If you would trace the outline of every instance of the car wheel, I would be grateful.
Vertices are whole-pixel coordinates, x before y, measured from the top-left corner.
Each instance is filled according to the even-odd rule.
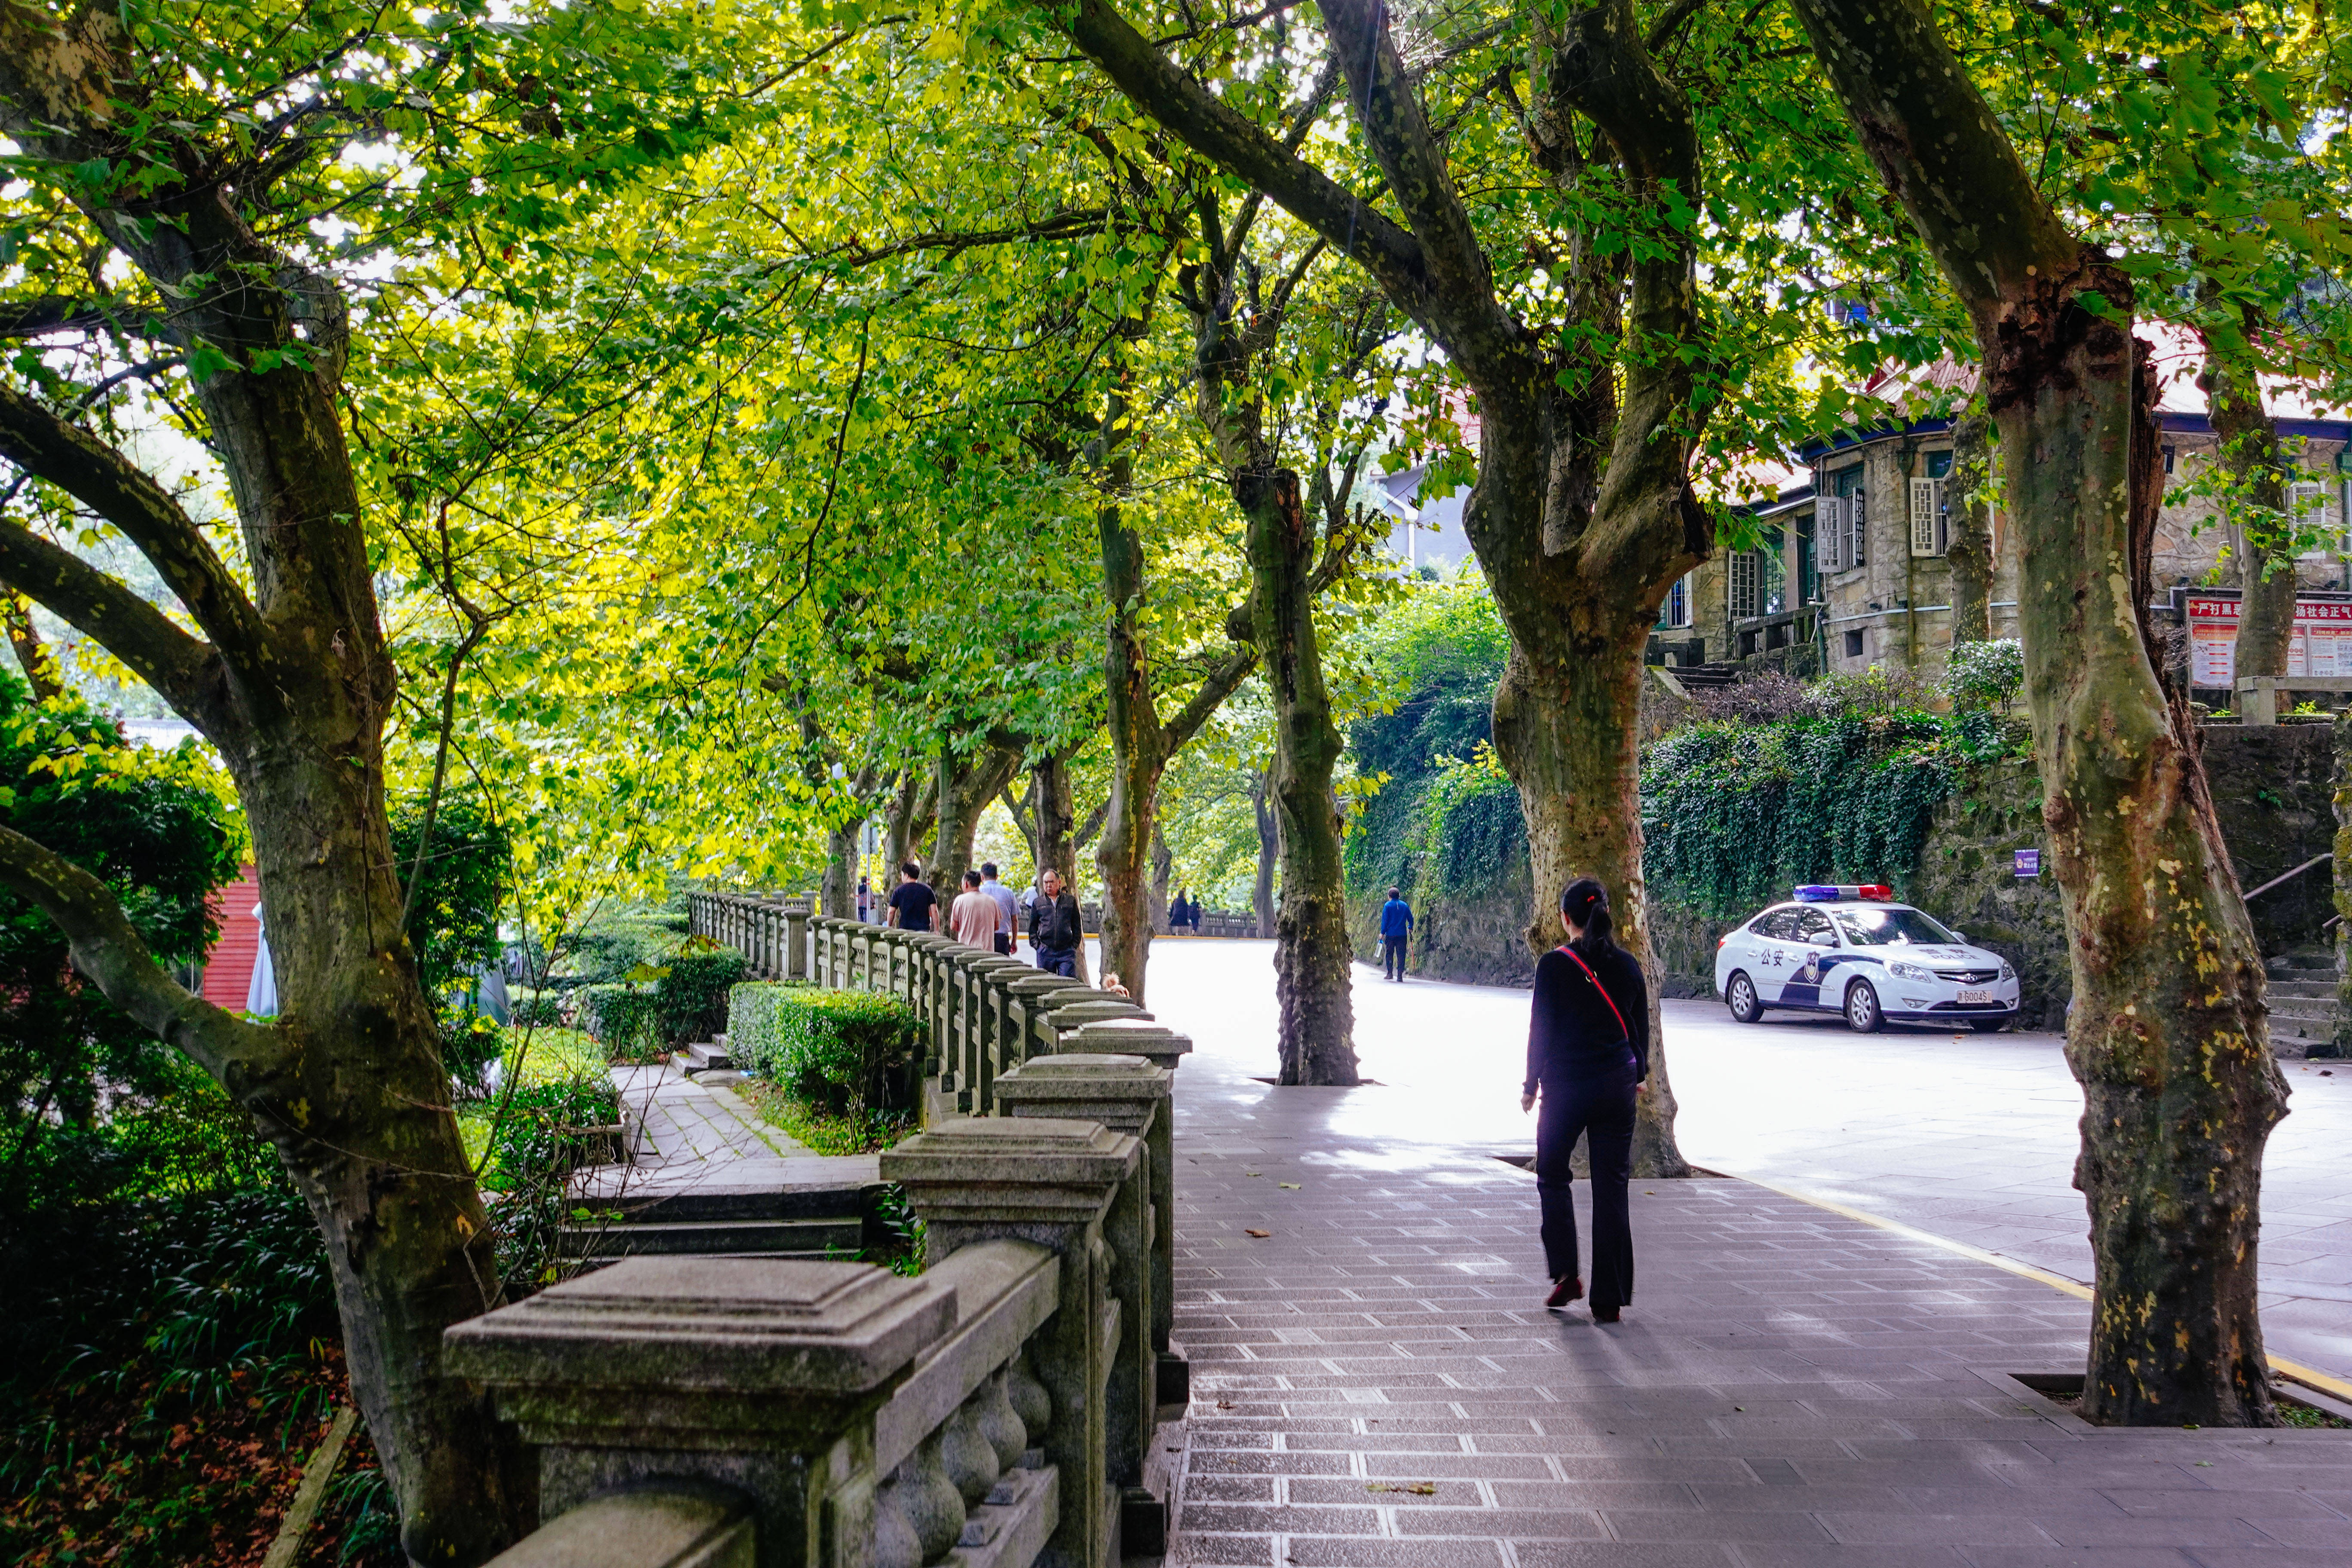
[[[2010,1019],[2003,1017],[1976,1017],[1969,1020],[1970,1026],[1976,1032],[1984,1033],[1998,1032],[2005,1027]]]
[[[1878,1031],[1883,1021],[1879,1000],[1874,988],[1867,980],[1857,980],[1849,987],[1845,997],[1844,1015],[1851,1029],[1857,1033],[1870,1033]]]
[[[1763,1011],[1752,981],[1744,972],[1736,972],[1727,985],[1726,997],[1733,1020],[1742,1024],[1753,1024],[1759,1020]]]

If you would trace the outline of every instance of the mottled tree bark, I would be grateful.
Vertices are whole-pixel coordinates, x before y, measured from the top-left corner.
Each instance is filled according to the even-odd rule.
[[[2242,596],[2234,649],[2234,673],[2237,678],[2287,676],[2297,584],[2293,522],[2287,519],[2288,490],[2276,424],[2264,405],[2254,356],[2242,336],[2232,347],[2224,332],[2208,332],[2205,337],[2206,368],[2202,378],[2221,461],[2232,479],[2234,492],[2224,512],[2236,518]]]
[[[1046,869],[1055,870],[1066,889],[1076,889],[1076,810],[1066,753],[1052,753],[1032,770],[1036,830],[1036,866],[1039,879]],[[1086,950],[1082,942],[1076,952],[1076,979],[1089,980]]]
[[[1995,568],[1990,507],[1986,501],[1969,499],[1985,484],[1990,475],[1989,421],[1973,413],[1954,426],[1953,461],[1946,491],[1949,499],[1947,559],[1951,574],[1952,639],[1955,646],[1990,639],[1990,609]]]
[[[1024,749],[1013,737],[1008,735],[990,738],[972,752],[960,757],[945,747],[936,768],[940,805],[929,880],[937,896],[947,905],[961,892],[962,874],[973,868],[973,848],[980,819],[988,801],[995,797],[1020,769]]]
[[[1152,889],[1151,894],[1152,923],[1155,934],[1167,935],[1171,929],[1168,915],[1171,901],[1173,870],[1172,853],[1165,839],[1161,825],[1155,821],[1151,847]]]
[[[1251,786],[1252,807],[1258,837],[1258,851],[1252,907],[1259,936],[1271,936],[1276,929],[1275,887],[1279,847],[1279,828],[1271,796],[1271,763],[1266,770],[1253,776]]]
[[[2066,232],[1919,0],[1797,0],[1797,9],[1861,139],[1973,316],[2021,561],[2020,614],[2037,763],[2069,934],[2074,994],[2066,1056],[2086,1095],[2076,1179],[2087,1200],[2096,1273],[2084,1415],[2095,1421],[2144,1425],[2259,1426],[2274,1424],[2256,1307],[2260,1167],[2268,1131],[2283,1112],[2284,1085],[2268,1046],[2262,964],[2183,710],[2167,700],[2149,650],[2147,571],[2163,476],[2146,349],[2130,336],[2134,294],[2126,274]]]
[[[441,1373],[442,1331],[501,1301],[491,1230],[453,1114],[437,1026],[408,944],[384,806],[382,741],[398,679],[380,624],[360,497],[339,416],[345,309],[336,284],[276,250],[247,222],[242,153],[187,141],[152,162],[135,215],[92,195],[86,214],[125,258],[173,298],[166,331],[184,352],[202,343],[233,366],[193,379],[192,393],[229,483],[251,587],[165,489],[68,413],[16,391],[0,391],[0,456],[104,518],[148,558],[199,629],[193,637],[107,575],[25,529],[0,527],[0,582],[43,603],[121,658],[216,746],[247,814],[282,1005],[274,1024],[244,1024],[180,988],[155,965],[104,887],[27,838],[0,834],[0,879],[42,909],[71,939],[77,966],[130,1014],[205,1066],[274,1142],[324,1237],[353,1391],[402,1510],[404,1546],[418,1562],[480,1563],[525,1529],[536,1507],[531,1463],[480,1391]],[[42,10],[0,8],[0,127],[26,157],[63,168],[131,159],[111,111],[145,96],[128,40],[103,7],[59,25]]]
[[[1685,95],[1656,68],[1631,0],[1604,0],[1528,16],[1536,38],[1523,126],[1545,178],[1570,195],[1597,155],[1613,185],[1653,202],[1655,221],[1637,260],[1599,235],[1575,235],[1566,268],[1579,331],[1566,334],[1521,321],[1495,292],[1494,272],[1377,0],[1318,0],[1348,88],[1350,110],[1388,188],[1379,207],[1360,200],[1181,70],[1103,0],[1078,0],[1060,22],[1075,43],[1169,133],[1271,198],[1366,269],[1391,300],[1445,350],[1454,371],[1478,395],[1481,463],[1464,521],[1516,647],[1497,703],[1497,746],[1527,808],[1537,889],[1528,935],[1538,950],[1561,940],[1556,900],[1568,876],[1590,873],[1608,881],[1628,947],[1657,975],[1641,919],[1641,827],[1633,785],[1638,665],[1666,589],[1712,549],[1712,526],[1688,489],[1689,446],[1701,411],[1690,353],[1705,342],[1695,302],[1695,250],[1666,216],[1673,202],[1700,202],[1697,127]],[[1664,1050],[1653,1050],[1652,1090],[1642,1098],[1635,1168],[1644,1175],[1680,1175]],[[1621,356],[1591,346],[1622,341],[1634,346]]]
[[[0,598],[0,615],[5,615],[8,639],[35,699],[45,703],[63,695],[64,689],[55,659],[33,622],[30,605],[22,595],[10,593]]]
[[[1276,710],[1276,747],[1267,789],[1278,824],[1282,872],[1280,904],[1275,925],[1281,1084],[1353,1086],[1360,1080],[1352,1039],[1352,950],[1347,928],[1341,850],[1343,829],[1332,789],[1332,776],[1345,743],[1330,716],[1314,622],[1316,538],[1293,473],[1279,469],[1268,479],[1245,474],[1235,488],[1246,521],[1255,635]]]

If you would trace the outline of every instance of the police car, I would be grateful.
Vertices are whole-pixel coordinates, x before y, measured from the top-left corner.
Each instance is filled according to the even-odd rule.
[[[1852,1030],[1872,1033],[1886,1020],[1998,1030],[2016,1016],[2020,985],[2013,967],[1914,908],[1893,901],[1892,889],[1881,885],[1798,886],[1791,901],[1769,908],[1720,939],[1715,981],[1735,1020],[1752,1024],[1769,1008],[1843,1014]]]

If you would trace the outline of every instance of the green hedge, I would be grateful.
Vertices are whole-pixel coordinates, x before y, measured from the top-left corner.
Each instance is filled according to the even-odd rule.
[[[731,949],[714,945],[709,951],[684,952],[667,961],[667,972],[656,984],[656,1026],[665,1042],[674,1047],[709,1039],[729,1026],[730,993],[744,979],[749,964],[744,955]]]
[[[579,1026],[614,1053],[635,1053],[650,1050],[660,1043],[659,1019],[660,997],[651,986],[631,984],[595,984],[580,988],[582,1003],[578,1019]]]
[[[536,989],[519,986],[510,991],[511,1017],[515,1026],[561,1026],[561,1010],[567,990],[562,988]]]
[[[730,1054],[742,1067],[800,1097],[836,1113],[910,1107],[925,1033],[914,1007],[898,999],[866,991],[824,989],[796,983],[751,982],[735,984],[729,995],[728,1031]]]

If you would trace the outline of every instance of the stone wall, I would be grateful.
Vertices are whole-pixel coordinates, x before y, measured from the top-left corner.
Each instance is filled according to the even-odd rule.
[[[2022,880],[2014,875],[2014,851],[2048,847],[2040,814],[2041,783],[2029,763],[2014,760],[1968,770],[1957,790],[1938,807],[1917,868],[1898,882],[1904,897],[2015,964],[2021,979],[2021,1020],[2027,1027],[2058,1027],[2071,990],[2063,918],[2054,876]],[[2215,806],[2242,887],[2251,889],[2335,847],[2334,748],[2330,725],[2284,723],[2273,728],[2210,725],[2200,731]],[[1533,964],[1521,936],[1530,896],[1523,874],[1490,897],[1467,901],[1441,898],[1421,904],[1410,972],[1433,978],[1473,984],[1527,984]],[[1719,938],[1735,921],[1716,920],[1672,901],[1671,889],[1654,889],[1647,917],[1667,996],[1712,996],[1714,959]],[[2321,925],[2335,912],[2333,879],[2323,865],[2252,900],[2249,910],[2265,955],[2330,949]],[[1360,955],[1373,961],[1377,899],[1354,910]]]

